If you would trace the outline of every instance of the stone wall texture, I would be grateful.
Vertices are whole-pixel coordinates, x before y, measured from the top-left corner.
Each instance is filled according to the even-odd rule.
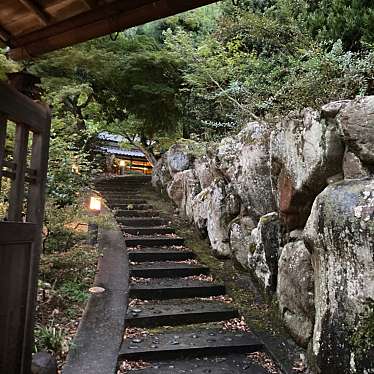
[[[374,362],[360,357],[352,338],[362,326],[361,320],[370,310],[367,304],[374,300],[374,96],[356,99],[332,102],[317,110],[307,108],[299,112],[292,112],[277,124],[250,122],[236,135],[224,138],[217,144],[206,144],[183,140],[170,148],[160,159],[154,169],[152,182],[155,187],[166,192],[173,201],[181,214],[196,226],[202,237],[207,237],[217,258],[231,257],[252,275],[268,296],[277,298],[280,312],[285,325],[297,343],[308,349],[308,360],[312,372],[325,374],[374,373]]]

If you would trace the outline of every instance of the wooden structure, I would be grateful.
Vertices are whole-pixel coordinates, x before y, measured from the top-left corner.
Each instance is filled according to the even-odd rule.
[[[41,242],[41,232],[44,210],[44,199],[48,160],[50,129],[50,112],[48,108],[36,102],[4,83],[0,83],[0,190],[4,194],[8,195],[7,219],[0,222],[0,374],[29,374],[31,365],[31,349],[33,345],[33,333],[38,271]],[[13,151],[10,155],[6,153],[7,133],[14,133]],[[5,183],[1,183],[6,178],[11,180],[10,189],[5,191]]]
[[[218,0],[2,0],[0,7],[0,40],[6,45],[10,47],[10,55],[13,59],[18,60],[35,56],[94,38],[119,31],[151,21],[169,16],[217,1]]]
[[[122,143],[126,142],[126,138],[122,136],[108,133],[107,132],[103,132],[98,135],[99,144],[98,151],[106,156],[106,173],[124,174],[133,172],[148,175],[152,174],[153,166],[147,159],[142,151],[136,147],[129,144],[129,149],[125,149],[121,147]]]

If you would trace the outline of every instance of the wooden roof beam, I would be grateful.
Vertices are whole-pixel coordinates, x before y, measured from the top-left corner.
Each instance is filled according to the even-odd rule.
[[[11,36],[11,35],[5,28],[0,25],[0,39],[5,43],[6,43],[10,40]]]
[[[38,55],[79,43],[146,23],[158,19],[174,15],[178,13],[216,2],[218,0],[147,0],[127,1],[119,0],[104,6],[91,10],[72,18],[20,37],[16,38],[12,38],[11,42],[9,56],[16,60],[20,60],[38,56]]]
[[[32,12],[39,20],[44,26],[47,26],[49,23],[49,15],[38,5],[32,0],[19,0],[20,4],[21,3],[25,6],[30,10],[32,11]]]
[[[96,7],[97,7],[98,3],[98,1],[96,0],[81,0],[83,4],[84,3],[88,9],[92,9]]]

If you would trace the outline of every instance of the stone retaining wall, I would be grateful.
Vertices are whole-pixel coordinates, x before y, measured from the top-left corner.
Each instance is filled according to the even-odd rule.
[[[374,299],[374,96],[348,101],[331,102],[318,111],[310,109],[291,113],[276,125],[254,122],[249,123],[235,136],[225,138],[218,144],[205,144],[186,140],[176,144],[157,162],[152,179],[154,186],[167,192],[181,213],[194,223],[202,235],[209,238],[213,252],[219,257],[232,257],[255,277],[269,296],[277,298],[284,322],[297,343],[308,348],[309,365],[315,373],[364,373],[374,369],[360,357],[352,338],[362,326],[360,322],[368,311],[368,300]]]

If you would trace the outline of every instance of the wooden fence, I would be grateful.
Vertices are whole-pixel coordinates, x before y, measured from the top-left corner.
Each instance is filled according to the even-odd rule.
[[[0,374],[30,374],[37,289],[38,271],[40,258],[41,234],[44,211],[44,199],[48,160],[51,115],[48,108],[24,95],[5,83],[0,83],[0,191],[3,198],[1,206],[3,215],[0,219]]]

